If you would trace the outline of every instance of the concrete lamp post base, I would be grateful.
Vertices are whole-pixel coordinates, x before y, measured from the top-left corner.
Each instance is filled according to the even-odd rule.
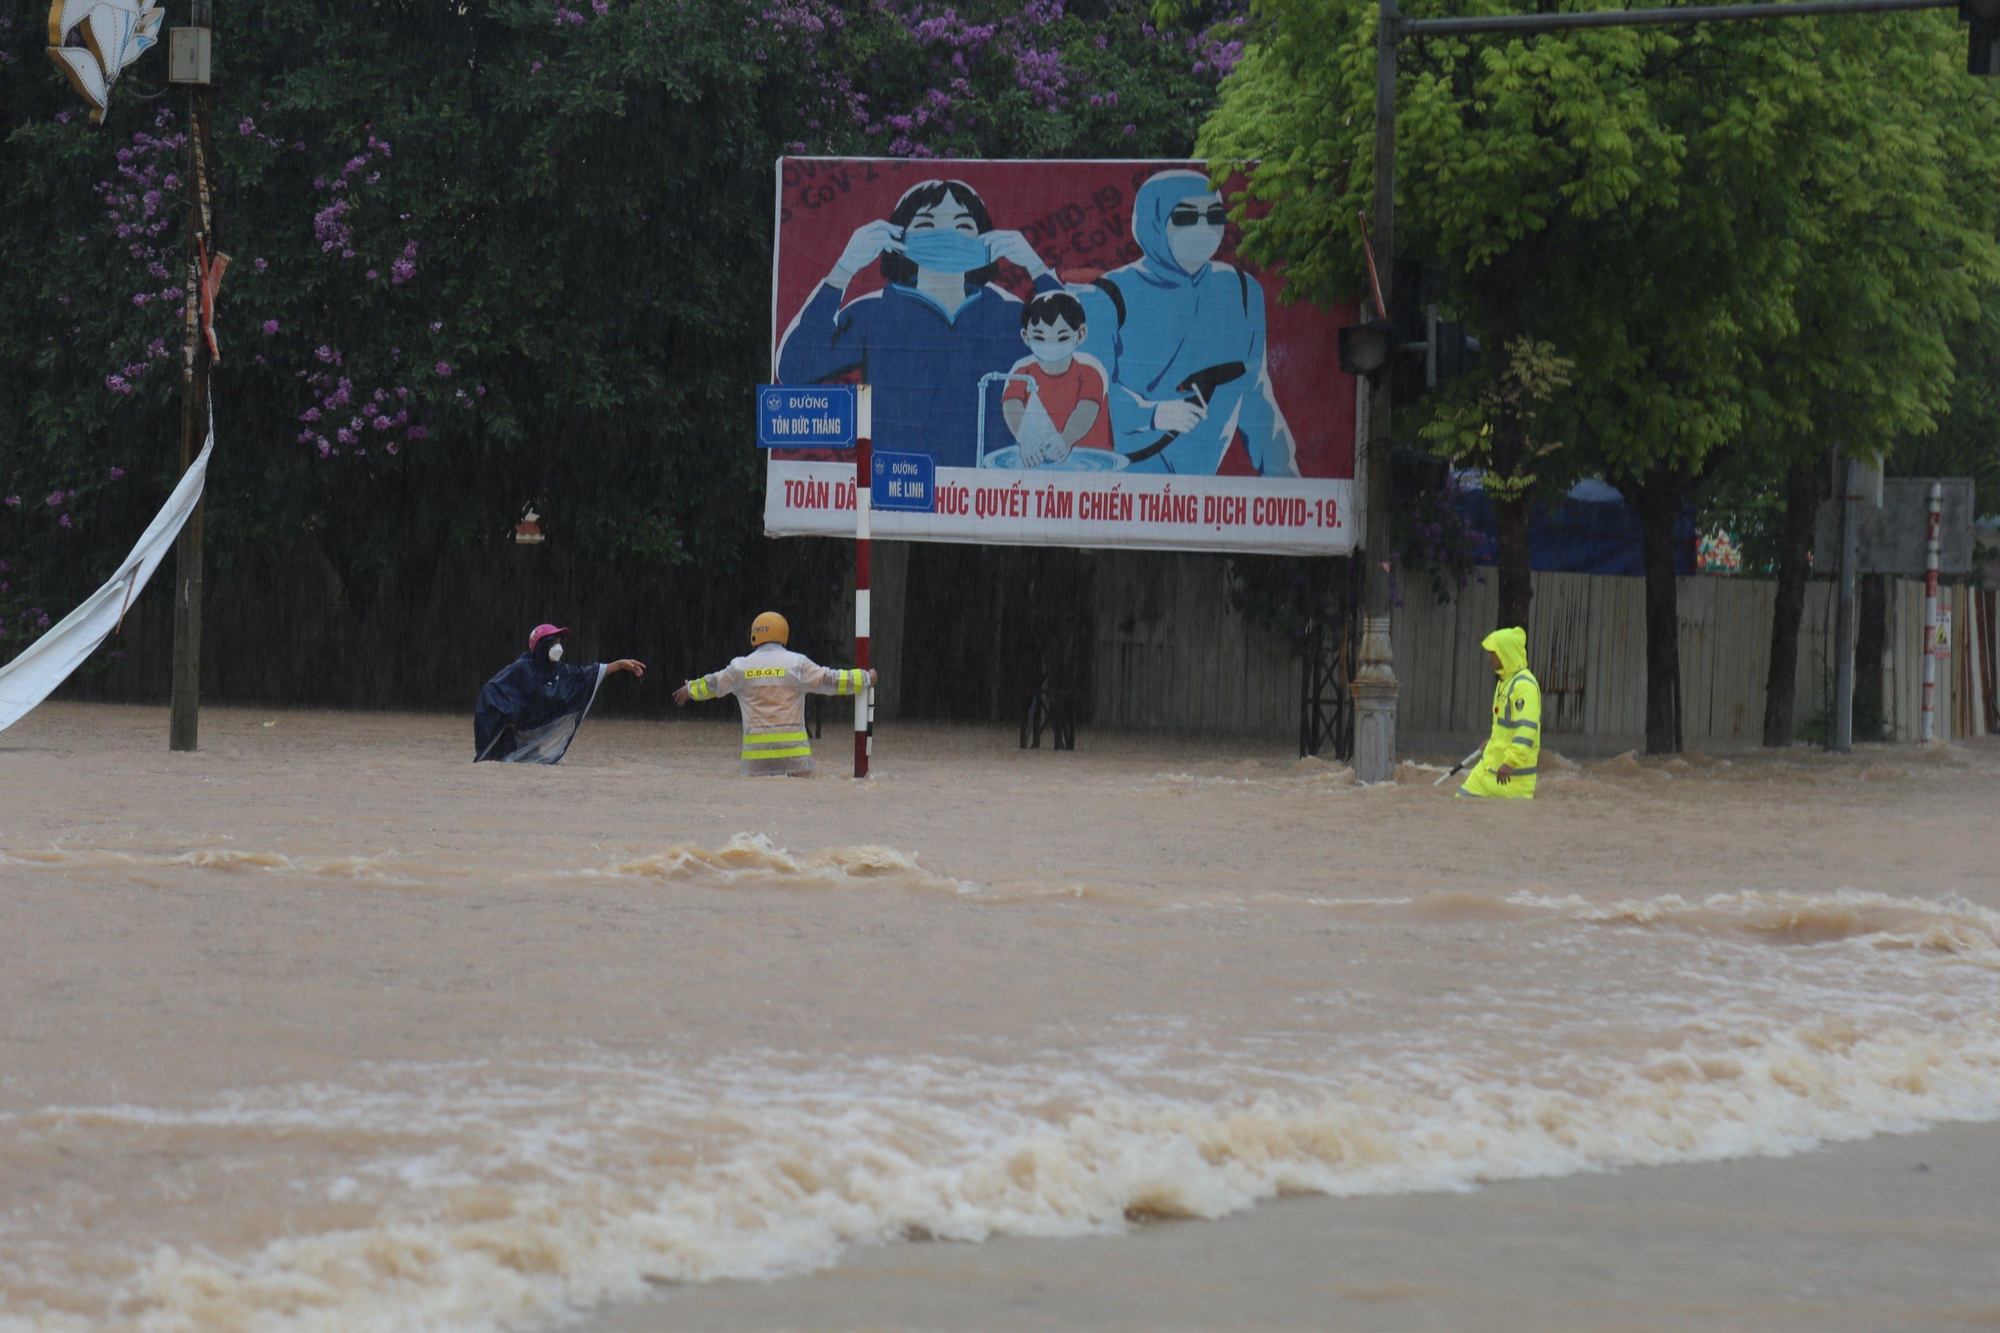
[[[1394,780],[1397,750],[1396,734],[1399,685],[1394,675],[1390,636],[1390,616],[1365,616],[1358,669],[1350,690],[1355,704],[1355,780],[1366,785]]]

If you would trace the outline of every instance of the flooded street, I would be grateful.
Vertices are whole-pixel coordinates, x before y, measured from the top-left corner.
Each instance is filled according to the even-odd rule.
[[[578,1311],[668,1329],[674,1284],[801,1275],[879,1242],[1110,1235],[1157,1218],[1219,1218],[1283,1194],[1409,1195],[1622,1166],[1714,1162],[2000,1115],[2000,747],[1560,762],[1546,755],[1534,804],[1453,801],[1416,766],[1394,787],[1356,789],[1343,769],[1263,747],[1087,735],[1078,754],[1022,753],[995,731],[885,727],[871,783],[737,779],[734,724],[589,721],[561,767],[473,766],[464,718],[206,710],[200,754],[168,755],[163,710],[50,704],[0,738],[0,1329],[532,1329]],[[820,752],[837,769],[848,735],[830,726]],[[1255,1215],[1266,1243],[1291,1205]]]

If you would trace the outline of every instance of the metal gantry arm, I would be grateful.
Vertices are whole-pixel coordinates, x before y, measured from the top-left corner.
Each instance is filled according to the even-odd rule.
[[[1669,6],[1651,9],[1590,11],[1564,13],[1478,16],[1397,20],[1396,31],[1398,38],[1497,32],[1538,32],[1609,27],[1670,26],[1687,24],[1947,8],[1957,8],[1960,0],[1799,0],[1795,3],[1756,3],[1732,5]]]

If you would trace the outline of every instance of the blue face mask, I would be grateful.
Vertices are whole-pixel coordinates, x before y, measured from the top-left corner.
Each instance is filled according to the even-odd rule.
[[[966,273],[985,267],[992,261],[986,246],[980,239],[956,230],[922,230],[906,232],[901,246],[909,259],[924,269],[945,273]]]

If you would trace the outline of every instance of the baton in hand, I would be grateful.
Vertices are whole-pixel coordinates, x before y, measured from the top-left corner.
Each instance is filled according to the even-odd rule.
[[[1480,757],[1483,752],[1483,747],[1468,754],[1443,775],[1432,783],[1434,787],[1441,785],[1452,777],[1456,775]]]

